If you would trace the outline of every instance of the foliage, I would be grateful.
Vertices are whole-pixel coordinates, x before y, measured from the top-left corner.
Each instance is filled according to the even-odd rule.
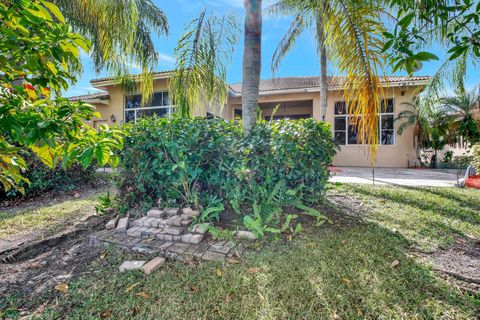
[[[77,162],[86,168],[95,160],[100,166],[108,163],[115,165],[119,159],[112,152],[121,146],[121,132],[104,127],[97,132],[85,124],[96,115],[93,107],[80,102],[74,103],[59,97],[61,90],[68,88],[68,82],[74,82],[76,73],[81,69],[79,60],[80,50],[89,51],[90,42],[78,34],[70,32],[70,27],[63,23],[64,18],[56,6],[46,1],[26,1],[8,1],[0,3],[0,15],[2,21],[7,21],[0,29],[0,177],[4,190],[8,192],[12,187],[23,193],[22,183],[29,182],[23,174],[28,165],[19,153],[23,147],[34,152],[46,166],[53,167],[60,163],[65,168]]]
[[[26,196],[35,196],[44,192],[52,190],[58,191],[62,190],[67,191],[71,191],[88,182],[95,180],[95,166],[90,166],[86,168],[78,164],[73,165],[67,169],[65,169],[58,165],[53,168],[47,166],[36,156],[22,150],[21,155],[26,162],[28,170],[23,173],[26,179],[28,179],[29,183],[21,182],[20,186],[24,188]],[[14,189],[10,189],[10,191],[0,193],[0,198],[5,197],[14,197],[19,196],[19,192]]]
[[[472,145],[480,142],[480,119],[478,118],[480,115],[479,105],[480,101],[480,96],[478,88],[474,88],[467,92],[462,86],[456,90],[455,95],[444,97],[439,100],[440,108],[447,113],[451,123],[450,127],[452,143],[461,138],[463,142]]]
[[[383,7],[380,1],[323,0],[325,1],[309,0],[303,1],[281,0],[267,9],[270,13],[275,14],[287,15],[294,14],[294,18],[287,33],[281,41],[272,58],[272,69],[277,69],[281,60],[293,46],[301,33],[313,26],[317,40],[324,36],[326,50],[330,58],[334,62],[340,73],[346,74],[345,80],[342,86],[345,90],[344,96],[349,105],[355,106],[351,111],[359,128],[359,134],[366,137],[367,142],[372,146],[372,156],[375,155],[378,142],[378,114],[380,110],[380,102],[383,95],[380,82],[380,76],[384,74],[383,67],[386,63],[386,57],[383,51],[383,36],[384,25],[380,17]]]
[[[480,30],[478,26],[480,22],[480,2],[469,0],[418,0],[414,1],[390,0],[388,2],[396,14],[395,18],[395,25],[391,33],[386,31],[385,36],[389,39],[385,43],[384,50],[391,50],[390,59],[394,72],[403,68],[411,75],[420,61],[439,60],[436,56],[429,52],[419,50],[436,42],[442,44],[448,51],[448,60],[464,59],[467,55],[478,60],[480,56]]]
[[[476,168],[477,172],[480,172],[480,144],[478,144],[472,147],[472,165]]]
[[[175,50],[176,62],[175,71],[170,81],[170,91],[176,107],[176,112],[184,117],[191,117],[196,113],[205,112],[205,104],[219,108],[225,104],[228,93],[228,87],[226,81],[226,68],[231,60],[235,47],[238,41],[238,26],[235,16],[229,15],[221,17],[213,16],[207,17],[204,10],[198,18],[194,19],[187,27],[185,33],[179,40]],[[200,108],[194,109],[195,105]]]
[[[104,0],[100,1],[94,0],[52,0],[60,9],[67,21],[77,32],[90,39],[93,45],[91,56],[97,72],[104,70],[110,73],[127,86],[132,84],[133,79],[128,73],[132,65],[137,65],[142,71],[139,82],[143,103],[147,102],[153,93],[153,83],[151,74],[158,61],[158,55],[152,39],[152,34],[161,35],[168,35],[169,30],[167,18],[162,10],[157,7],[152,0]]]
[[[111,210],[114,204],[114,198],[112,198],[109,191],[108,190],[107,194],[99,196],[98,199],[98,204],[95,205],[95,210],[97,214],[102,213],[102,214],[109,213]]]
[[[300,203],[317,203],[323,199],[325,184],[328,178],[327,166],[334,155],[334,145],[328,125],[311,119],[294,121],[284,120],[258,123],[249,136],[242,138],[241,126],[235,122],[218,119],[207,119],[201,118],[187,119],[178,117],[168,118],[153,118],[141,119],[137,124],[126,124],[125,148],[120,154],[121,161],[117,178],[123,201],[130,205],[143,201],[152,204],[158,199],[167,204],[173,200],[180,204],[206,207],[201,214],[201,220],[217,219],[224,205],[244,218],[245,225],[253,227],[257,225],[274,228],[285,222],[282,208]]]
[[[416,147],[416,154],[418,159],[421,160],[421,150],[430,148],[434,150],[431,161],[431,165],[435,165],[436,160],[437,151],[441,150],[449,143],[450,130],[450,123],[448,115],[445,111],[440,108],[424,103],[422,99],[417,98],[413,103],[402,103],[409,108],[401,112],[398,115],[395,119],[395,121],[402,121],[397,130],[398,134],[403,134],[408,128],[413,126],[414,134],[414,140],[413,142]]]

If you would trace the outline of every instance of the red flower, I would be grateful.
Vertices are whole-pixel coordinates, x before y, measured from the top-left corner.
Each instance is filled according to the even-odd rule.
[[[29,90],[35,90],[35,88],[29,83],[24,83],[24,89]]]
[[[466,187],[477,188],[475,189],[480,189],[480,175],[475,175],[477,176],[472,176],[466,179],[465,184]]]

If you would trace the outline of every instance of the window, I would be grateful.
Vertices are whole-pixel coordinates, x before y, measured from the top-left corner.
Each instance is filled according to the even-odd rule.
[[[393,145],[395,136],[394,131],[394,99],[388,99],[381,102],[381,112],[379,121],[380,129],[380,144],[385,145]]]
[[[363,144],[363,139],[358,134],[358,129],[353,120],[351,114],[349,114],[345,102],[341,101],[335,102],[334,111],[335,112],[334,119],[334,137],[336,142],[340,145],[352,145]],[[379,115],[379,140],[381,145],[393,145],[395,136],[394,131],[394,99],[388,99],[381,102],[381,112]]]
[[[141,101],[142,97],[140,94],[134,95],[129,95],[125,97],[125,112],[124,121],[127,122],[133,121],[136,122],[140,117],[157,115],[158,116],[164,116],[169,115],[173,113],[173,106],[169,104],[169,99],[168,92],[156,92],[153,96],[151,102],[143,107],[141,105]]]

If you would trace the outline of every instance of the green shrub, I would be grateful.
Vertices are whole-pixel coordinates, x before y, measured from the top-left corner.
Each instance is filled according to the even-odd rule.
[[[480,144],[477,144],[472,147],[472,165],[476,168],[477,172],[480,172]]]
[[[74,165],[65,170],[60,167],[60,165],[53,169],[50,168],[44,165],[36,155],[26,151],[22,151],[22,155],[27,162],[29,170],[23,175],[31,182],[28,184],[23,182],[21,185],[25,190],[25,195],[23,196],[30,197],[35,196],[47,191],[71,191],[88,182],[94,179],[95,175],[95,167],[89,167],[85,169],[80,165]],[[0,193],[0,198],[13,198],[22,196],[20,192],[14,189],[10,189],[7,193],[2,189]]]
[[[243,216],[248,216],[246,224],[252,225],[277,226],[286,219],[282,214],[284,206],[294,206],[299,203],[317,203],[323,199],[324,189],[328,176],[327,166],[335,153],[335,145],[332,139],[329,125],[311,119],[303,120],[285,120],[269,122],[260,122],[247,138],[243,138],[240,125],[232,121],[198,118],[193,119],[152,117],[141,120],[135,124],[124,125],[126,133],[124,148],[120,155],[120,166],[116,176],[120,189],[120,195],[123,202],[132,207],[141,203],[150,207],[158,198],[166,205],[185,205],[202,206],[207,209],[201,214],[202,220],[218,219],[219,209],[208,210],[208,207],[223,208],[219,203]]]

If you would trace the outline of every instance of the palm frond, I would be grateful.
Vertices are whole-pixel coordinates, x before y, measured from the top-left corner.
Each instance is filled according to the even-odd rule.
[[[293,21],[292,21],[288,30],[279,43],[272,57],[271,69],[273,74],[277,71],[280,64],[283,59],[293,46],[298,38],[305,29],[308,24],[307,20],[305,19],[306,11],[299,11],[295,16]]]
[[[144,104],[150,98],[153,91],[153,84],[151,74],[157,62],[157,55],[151,37],[151,31],[161,34],[168,34],[168,23],[165,14],[149,0],[52,0],[58,6],[66,18],[75,30],[91,39],[93,46],[91,57],[97,72],[103,69],[118,79],[118,83],[133,83],[129,71],[132,65],[139,66],[143,72],[139,80]]]
[[[365,137],[365,142],[371,145],[371,157],[373,163],[378,145],[378,115],[384,95],[380,82],[379,74],[384,75],[383,68],[385,64],[385,56],[382,52],[383,44],[382,34],[383,26],[379,17],[381,10],[380,5],[374,1],[332,0],[325,16],[326,45],[331,57],[336,63],[339,70],[346,75],[343,85],[344,89],[344,97],[349,106],[360,136]]]
[[[222,109],[227,97],[226,68],[230,61],[238,40],[238,24],[235,16],[229,15],[220,18],[215,16],[206,17],[206,12],[204,11],[186,27],[186,32],[179,40],[175,49],[175,55],[177,59],[175,71],[170,81],[170,91],[176,107],[176,112],[184,117],[190,117],[194,114],[205,111],[205,105],[217,104]]]

